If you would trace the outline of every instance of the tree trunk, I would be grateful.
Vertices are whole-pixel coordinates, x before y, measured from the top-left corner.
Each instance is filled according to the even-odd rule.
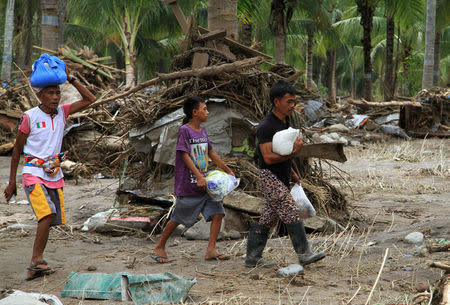
[[[132,25],[132,21],[124,17],[123,24],[123,28],[124,34],[123,32],[124,42],[123,40],[124,48],[125,69],[126,73],[126,87],[130,87],[134,86],[135,78],[134,64],[135,62],[135,49],[133,44],[131,41]]]
[[[22,10],[16,9],[14,15],[14,32],[13,37],[18,37],[23,31],[23,21],[24,15]],[[20,43],[15,43],[13,47],[14,51],[14,53],[13,57],[16,64],[20,66],[23,65],[22,46]]]
[[[330,74],[330,82],[329,99],[332,104],[335,104],[336,100],[336,93],[337,89],[336,84],[336,59],[337,53],[336,49],[332,49],[334,50],[331,50],[331,64],[330,69],[331,67]]]
[[[436,4],[436,0],[427,0],[426,30],[425,41],[425,48],[424,65],[422,79],[422,89],[427,89],[433,86],[434,53],[435,26]]]
[[[58,16],[58,48],[62,46],[63,45],[65,41],[64,35],[66,16],[66,0],[58,0],[58,6],[57,10]]]
[[[384,97],[385,101],[389,101],[393,99],[394,92],[393,71],[393,62],[394,40],[394,33],[395,27],[394,20],[390,17],[386,17],[386,62],[385,67],[384,90]]]
[[[368,101],[372,100],[371,90],[372,84],[372,78],[371,55],[371,48],[372,50],[371,41],[371,35],[373,16],[376,6],[369,0],[356,0],[358,10],[361,15],[361,22],[360,22],[363,27],[363,39],[362,39],[364,59],[364,98]]]
[[[41,31],[42,47],[48,49],[52,50],[57,51],[59,47],[58,34],[58,0],[41,0],[42,19],[41,26]]]
[[[433,82],[433,86],[440,86],[440,47],[441,35],[440,31],[437,31],[435,36],[434,53],[434,63]]]
[[[2,67],[0,78],[2,80],[10,81],[11,75],[12,53],[12,47],[14,27],[14,0],[8,0],[5,16],[4,42],[3,54]]]
[[[285,64],[286,50],[286,35],[287,23],[285,13],[285,4],[283,0],[273,0],[271,4],[271,10],[269,20],[269,26],[274,36],[274,55],[276,64]]]
[[[209,0],[208,11],[208,27],[210,31],[226,29],[227,33],[227,37],[232,38],[238,41],[238,29],[237,10],[237,6],[238,0]]]
[[[23,29],[24,31],[22,39],[22,44],[24,47],[24,58],[23,63],[24,67],[28,67],[31,63],[32,43],[32,34],[33,12],[33,5],[31,1],[26,1],[26,5],[24,21],[24,25]]]
[[[313,85],[312,84],[313,64],[313,42],[314,34],[312,31],[308,31],[307,38],[307,46],[306,67],[306,88],[311,89]]]

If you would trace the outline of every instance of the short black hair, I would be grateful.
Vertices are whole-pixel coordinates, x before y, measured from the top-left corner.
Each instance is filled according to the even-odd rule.
[[[206,101],[199,97],[195,96],[191,96],[186,99],[183,105],[183,111],[186,116],[185,117],[183,120],[183,124],[185,124],[189,122],[191,120],[194,108],[195,109],[199,109],[200,102],[201,103],[206,103]]]
[[[283,97],[284,95],[288,93],[292,95],[296,95],[297,94],[297,90],[290,84],[284,81],[280,80],[271,87],[270,92],[270,100],[273,106],[274,104],[274,99]]]

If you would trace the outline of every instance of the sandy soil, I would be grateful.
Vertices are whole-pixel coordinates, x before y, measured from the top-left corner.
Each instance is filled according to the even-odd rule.
[[[351,222],[342,224],[347,231],[330,234],[309,235],[314,249],[327,251],[328,256],[319,263],[305,266],[305,275],[285,278],[276,276],[276,269],[249,269],[244,267],[242,256],[245,252],[246,239],[235,241],[222,241],[218,243],[219,249],[233,254],[233,259],[223,262],[205,262],[203,258],[207,241],[188,241],[180,237],[169,239],[168,253],[176,261],[163,265],[155,263],[151,258],[154,242],[159,236],[127,235],[118,237],[82,232],[78,229],[88,217],[113,205],[118,181],[114,179],[82,180],[77,186],[73,180],[68,180],[64,190],[68,220],[68,227],[52,229],[45,257],[58,272],[50,276],[25,282],[26,267],[29,262],[34,235],[34,230],[0,231],[0,289],[18,289],[30,292],[50,293],[59,296],[69,273],[73,271],[83,273],[94,266],[98,272],[158,273],[167,271],[198,279],[189,294],[187,303],[200,304],[346,304],[353,297],[352,304],[365,304],[379,271],[386,249],[390,250],[379,281],[373,293],[370,304],[406,304],[417,292],[416,287],[419,282],[433,283],[441,277],[441,271],[428,267],[432,261],[449,259],[448,253],[439,252],[427,254],[420,248],[402,241],[407,234],[414,231],[424,232],[426,240],[442,238],[450,239],[449,217],[450,213],[450,177],[449,160],[450,146],[448,140],[429,139],[406,142],[394,140],[358,148],[344,148],[349,161],[344,164],[335,164],[345,172],[326,171],[328,177],[348,195]],[[36,224],[29,205],[10,205],[2,203],[0,207],[0,229],[14,223]],[[285,237],[270,239],[264,256],[285,266],[297,262],[290,241]],[[10,157],[0,157],[0,179],[2,191],[9,174]],[[60,298],[64,304],[127,304],[120,302]],[[20,188],[17,200],[25,199],[25,193]],[[347,180],[338,179],[340,173]]]

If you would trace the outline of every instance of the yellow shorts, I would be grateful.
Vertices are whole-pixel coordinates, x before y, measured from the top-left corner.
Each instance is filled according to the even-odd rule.
[[[63,193],[61,188],[56,189],[48,188],[43,184],[35,184],[25,187],[25,192],[29,201],[39,222],[43,218],[49,215],[54,214],[55,216],[50,226],[54,226],[66,223],[64,208],[64,200]]]

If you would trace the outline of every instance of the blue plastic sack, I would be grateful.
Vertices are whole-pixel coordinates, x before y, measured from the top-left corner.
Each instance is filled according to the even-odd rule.
[[[32,73],[30,79],[31,86],[36,87],[42,87],[53,86],[58,85],[64,83],[67,79],[67,75],[65,71],[66,65],[62,60],[57,57],[49,55],[45,53],[40,56],[40,58],[35,61],[32,67]]]

